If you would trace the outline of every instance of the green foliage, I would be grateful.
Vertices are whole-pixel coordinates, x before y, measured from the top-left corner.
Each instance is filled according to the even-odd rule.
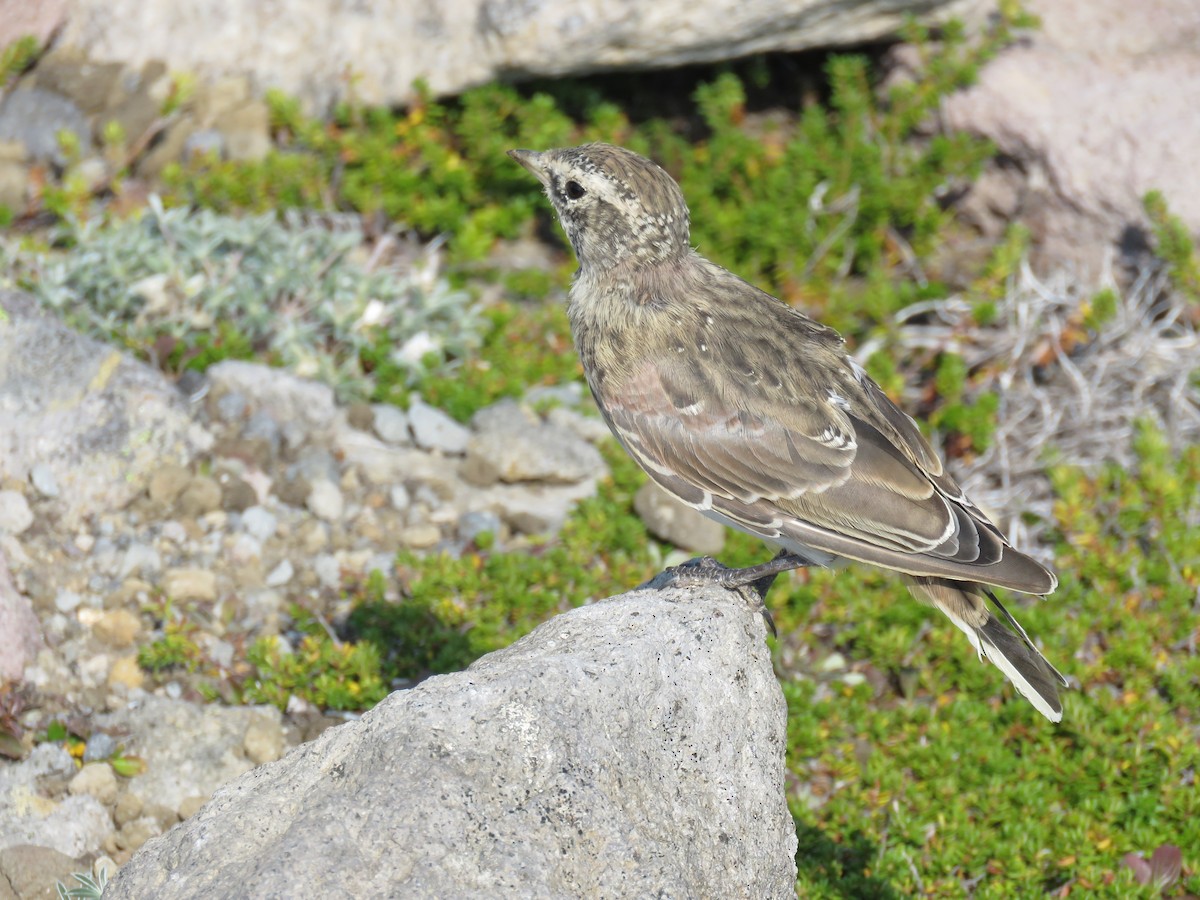
[[[1200,259],[1197,255],[1191,235],[1185,223],[1170,212],[1164,196],[1158,191],[1150,191],[1143,197],[1143,206],[1149,218],[1156,243],[1156,253],[1167,264],[1174,287],[1194,302],[1200,303]]]
[[[36,38],[29,36],[24,36],[12,42],[0,49],[0,92],[1,92],[34,61],[39,52],[40,48]]]
[[[88,873],[72,873],[71,878],[78,882],[78,887],[67,888],[62,882],[56,881],[56,892],[58,900],[100,900],[107,885],[108,876],[106,869],[100,869],[94,876]]]
[[[444,599],[436,600],[429,596],[407,597],[397,602],[387,602],[382,579],[376,571],[364,587],[347,621],[347,629],[355,639],[372,645],[381,656],[388,680],[418,680],[431,674],[459,670],[470,664],[479,654],[461,629],[463,619],[457,605]]]
[[[166,625],[162,637],[140,647],[137,654],[138,666],[150,672],[157,673],[165,670],[179,668],[190,672],[195,670],[202,660],[203,653],[191,635],[195,628],[178,623],[172,622]]]
[[[379,653],[372,643],[344,643],[336,641],[328,635],[305,634],[295,649],[287,647],[276,637],[259,638],[247,651],[247,660],[256,670],[243,687],[243,701],[249,703],[268,703],[284,709],[291,695],[298,696],[320,708],[337,710],[370,708],[385,697],[389,689],[380,676],[381,664]]]
[[[462,362],[458,368],[446,373],[431,371],[417,380],[416,388],[425,400],[464,422],[476,411],[502,398],[519,396],[535,385],[560,383],[581,378],[582,371],[573,348],[565,310],[562,305],[525,306],[503,303],[487,311],[486,316],[489,326],[478,352]],[[377,394],[377,399],[399,401],[397,392]]]
[[[705,254],[791,299],[809,298],[805,285],[827,286],[851,274],[869,277],[874,302],[860,307],[882,315],[906,301],[887,273],[913,256],[928,253],[953,216],[938,200],[944,189],[975,172],[992,151],[987,144],[964,135],[940,135],[919,141],[908,140],[948,92],[971,81],[979,64],[1010,40],[1012,28],[1025,21],[1012,9],[983,37],[969,42],[960,28],[947,28],[936,47],[920,28],[910,30],[924,52],[924,73],[879,99],[872,88],[868,61],[860,56],[834,56],[828,61],[829,107],[809,105],[792,124],[754,135],[746,127],[746,91],[742,80],[728,70],[695,90],[692,130],[706,133],[699,143],[684,137],[677,121],[653,118],[637,126],[600,90],[575,83],[557,84],[524,96],[512,86],[488,85],[447,103],[423,99],[403,113],[344,105],[329,124],[306,119],[295,102],[276,94],[269,99],[279,149],[254,164],[203,158],[168,171],[174,201],[217,208],[260,210],[298,205],[382,213],[425,234],[451,233],[450,252],[455,261],[482,260],[499,237],[515,237],[532,217],[546,213],[538,185],[504,155],[511,147],[543,148],[599,139],[620,143],[659,159],[680,179],[692,208],[694,240]]]
[[[1061,541],[1057,565],[1063,584],[1047,601],[1011,602],[1015,613],[1082,688],[1066,692],[1064,724],[1050,727],[1005,685],[995,668],[981,664],[956,628],[936,620],[908,598],[895,578],[867,571],[813,572],[788,595],[771,599],[784,644],[857,659],[854,672],[879,673],[876,683],[827,674],[781,673],[789,708],[789,767],[801,788],[792,805],[801,838],[799,895],[817,897],[960,896],[974,880],[974,897],[1026,896],[1071,884],[1091,897],[1156,896],[1136,886],[1121,857],[1169,843],[1185,848],[1186,888],[1200,888],[1195,856],[1186,849],[1200,846],[1200,800],[1189,780],[1200,758],[1194,736],[1200,704],[1200,660],[1194,652],[1194,605],[1200,573],[1200,449],[1172,456],[1161,434],[1144,427],[1137,441],[1141,464],[1132,472],[1113,466],[1094,476],[1065,466],[1053,469]]]
[[[1083,310],[1084,314],[1083,323],[1086,327],[1095,331],[1101,330],[1103,326],[1115,318],[1119,307],[1120,300],[1116,292],[1110,288],[1104,288],[1097,292]]]

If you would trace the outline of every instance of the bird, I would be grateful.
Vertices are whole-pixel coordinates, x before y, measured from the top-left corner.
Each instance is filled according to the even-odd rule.
[[[995,587],[1043,597],[1057,589],[1057,577],[1050,569],[1013,547],[999,528],[969,499],[915,424],[848,353],[841,335],[702,256],[691,245],[689,209],[680,186],[661,166],[629,150],[602,142],[543,151],[512,149],[508,155],[539,180],[579,261],[567,298],[567,316],[587,382],[605,422],[628,454],[665,491],[702,514],[780,548],[776,558],[759,565],[733,570],[708,557],[667,571],[672,580],[690,583],[711,580],[732,588],[761,584],[790,569],[860,562],[901,573],[915,598],[937,609],[965,634],[981,660],[991,660],[1040,714],[1055,723],[1063,719],[1058,687],[1069,684],[995,595]]]

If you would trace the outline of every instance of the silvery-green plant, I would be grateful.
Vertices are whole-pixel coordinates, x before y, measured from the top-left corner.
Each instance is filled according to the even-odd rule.
[[[380,264],[368,256],[357,220],[333,220],[334,227],[307,221],[300,215],[235,218],[207,210],[167,209],[154,196],[140,216],[112,224],[94,220],[64,223],[58,242],[69,250],[50,252],[9,249],[5,267],[19,271],[23,282],[48,306],[85,331],[146,350],[163,334],[188,342],[226,322],[235,328],[258,351],[301,375],[331,383],[343,398],[369,397],[376,384],[362,364],[362,352],[381,346],[390,347],[390,361],[411,378],[419,374],[431,358],[437,366],[477,345],[482,323],[466,292],[453,289],[438,273],[437,244],[426,249],[411,266]]]
[[[55,884],[58,900],[100,900],[107,883],[108,877],[106,869],[99,869],[95,875],[87,873],[72,873],[72,878],[79,882],[79,887],[69,888],[59,881]]]

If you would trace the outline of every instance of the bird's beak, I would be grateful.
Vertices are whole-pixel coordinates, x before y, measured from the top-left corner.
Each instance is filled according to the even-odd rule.
[[[526,149],[512,149],[507,151],[508,155],[536,177],[545,186],[548,182],[549,175],[544,160],[545,153]]]

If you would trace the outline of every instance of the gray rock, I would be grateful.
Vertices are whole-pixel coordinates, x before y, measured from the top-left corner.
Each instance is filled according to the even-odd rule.
[[[76,592],[67,590],[61,590],[57,592],[54,603],[56,609],[60,612],[65,614],[73,612],[82,602],[82,596]]]
[[[322,432],[334,423],[336,409],[332,389],[325,385],[298,377],[282,370],[255,363],[233,360],[225,360],[209,368],[207,374],[214,392],[228,391],[242,393],[251,405],[262,411],[268,412],[279,428],[284,440],[296,447],[312,434]]]
[[[319,479],[312,482],[306,502],[307,508],[317,517],[326,521],[337,521],[342,518],[345,508],[345,503],[343,495],[337,485],[326,479]]]
[[[138,541],[130,544],[126,549],[117,573],[118,577],[124,579],[131,575],[152,575],[162,570],[162,558],[155,546]]]
[[[55,897],[54,886],[57,880],[74,887],[78,883],[70,877],[73,872],[87,871],[89,867],[84,861],[50,848],[27,844],[0,849],[0,898],[20,900]]]
[[[704,555],[715,555],[723,549],[725,538],[725,527],[710,519],[666,493],[653,482],[647,482],[635,493],[634,508],[653,535],[680,548]]]
[[[211,602],[217,598],[216,574],[210,570],[197,568],[174,567],[166,570],[161,581],[161,587],[168,597],[177,600],[194,600],[204,602]]]
[[[242,430],[242,437],[247,440],[260,440],[266,445],[270,457],[278,454],[282,439],[282,435],[278,423],[270,413],[263,410],[259,410],[250,416]]]
[[[490,534],[494,537],[499,535],[502,523],[498,515],[490,511],[476,511],[467,513],[459,518],[457,532],[460,540],[471,542],[484,533]]]
[[[4,553],[0,550],[0,681],[22,681],[24,667],[33,661],[43,644],[41,627],[28,599],[17,591],[12,581]]]
[[[399,511],[403,511],[407,509],[411,502],[411,496],[405,485],[401,484],[395,484],[389,490],[389,500],[393,508]]]
[[[793,897],[797,840],[784,793],[786,707],[771,666],[762,618],[735,594],[711,588],[700,591],[638,592],[570,611],[553,619],[508,649],[488,655],[462,673],[431,678],[412,690],[395,693],[357,721],[327,731],[315,741],[223,788],[193,818],[144,846],[109,884],[106,899],[291,895],[299,884],[314,896],[386,897],[605,896]]]
[[[16,535],[24,532],[34,523],[34,516],[24,495],[18,491],[8,490],[0,490],[0,533],[4,533]]]
[[[117,750],[117,742],[113,737],[103,731],[97,731],[88,737],[85,748],[84,757],[85,762],[108,760]]]
[[[199,129],[191,134],[184,141],[183,150],[184,156],[189,159],[195,156],[202,156],[213,155],[220,159],[225,156],[225,141],[221,133],[214,129]]]
[[[244,394],[234,389],[221,394],[214,403],[217,416],[220,420],[229,423],[236,422],[245,416],[247,408],[247,400]]]
[[[596,415],[585,415],[577,410],[564,407],[555,407],[549,411],[546,417],[548,422],[570,429],[589,442],[597,443],[611,436],[611,433],[603,420]]]
[[[30,468],[30,481],[42,497],[49,498],[54,498],[60,495],[57,480],[54,475],[53,469],[43,463],[37,463]]]
[[[571,429],[543,421],[529,409],[513,401],[502,401],[476,414],[473,421],[475,432],[468,441],[462,473],[466,479],[482,486],[502,481],[507,483],[524,482],[574,483],[602,472],[605,464],[597,449]]]
[[[315,558],[312,565],[313,571],[323,587],[335,589],[341,585],[341,567],[336,557],[327,553],[322,553]]]
[[[274,588],[283,586],[290,582],[294,575],[294,568],[289,560],[284,559],[266,576],[265,583],[267,587]]]
[[[65,527],[74,528],[87,516],[124,507],[146,487],[151,472],[167,462],[188,463],[194,454],[211,446],[213,438],[193,421],[180,395],[161,373],[106,345],[72,331],[41,310],[30,296],[0,291],[0,416],[6,427],[0,429],[0,477],[26,481],[34,464],[49,467],[60,489],[60,497],[53,501]]]
[[[408,414],[409,422],[416,444],[424,450],[437,450],[450,455],[461,455],[466,449],[470,434],[469,430],[442,411],[426,404],[420,398],[413,397]]]
[[[150,476],[147,490],[150,501],[171,508],[192,480],[191,472],[184,465],[168,464],[157,467]]]
[[[249,534],[263,542],[274,536],[277,528],[277,517],[262,506],[252,506],[243,512],[241,518],[242,528]]]
[[[267,6],[235,0],[183,0],[150,4],[137,0],[74,0],[59,41],[64,45],[89,49],[97,58],[122,61],[134,68],[155,57],[171,61],[172,70],[193,72],[209,83],[235,73],[303,98],[306,107],[325,107],[347,89],[344,76],[348,64],[358,73],[353,90],[357,102],[368,105],[398,105],[414,100],[413,83],[421,79],[437,94],[453,93],[500,78],[578,74],[615,69],[642,69],[721,60],[772,50],[787,51],[876,41],[895,34],[909,14],[927,23],[969,11],[979,5],[961,0],[875,0],[871,2],[831,3],[820,0],[776,0],[757,3],[717,0],[708,3],[660,2],[648,7],[637,0],[561,0],[555,3],[509,0],[448,0],[434,4],[392,0],[347,6],[330,0],[279,0]],[[254,39],[269,24],[273,35],[269,43]]]
[[[73,133],[83,157],[87,155],[91,147],[90,129],[86,116],[72,101],[55,92],[36,87],[22,86],[13,91],[0,101],[0,141],[21,142],[31,157],[41,161],[52,161],[55,165],[64,166],[68,161],[61,150],[58,134],[63,131]]]
[[[220,507],[222,496],[221,489],[217,481],[210,477],[202,475],[197,475],[192,478],[177,500],[177,507],[184,516],[197,517],[216,510]]]
[[[497,485],[473,493],[470,498],[473,510],[493,510],[517,532],[533,535],[553,534],[560,530],[567,516],[579,501],[596,494],[596,479],[588,479],[577,484],[556,486],[543,484]]]
[[[204,706],[149,695],[123,709],[95,717],[96,727],[115,733],[129,735],[123,741],[126,753],[141,757],[146,763],[145,772],[128,780],[124,789],[141,799],[145,807],[158,806],[177,812],[186,799],[199,795],[209,795],[219,786],[252,769],[255,763],[245,755],[244,747],[247,733],[251,727],[276,731],[280,729],[281,715],[274,707],[231,708],[214,705]]]
[[[411,445],[412,439],[409,428],[408,417],[404,411],[392,404],[377,404],[372,407],[373,417],[372,426],[375,433],[380,439],[391,445],[402,446]]]
[[[64,782],[76,774],[75,761],[61,745],[46,742],[35,747],[28,758],[22,762],[0,765],[0,848],[29,843],[50,848],[68,856],[77,857],[100,846],[112,830],[112,822],[105,807],[90,795],[72,795],[55,802],[43,796],[40,785],[43,779]]]

